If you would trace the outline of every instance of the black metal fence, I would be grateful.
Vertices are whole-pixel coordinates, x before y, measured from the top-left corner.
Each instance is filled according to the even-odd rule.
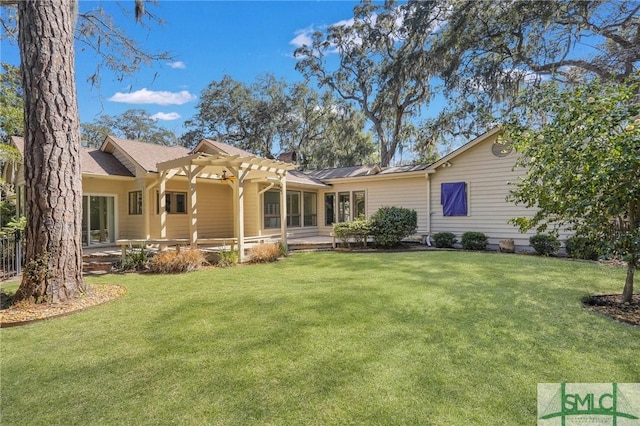
[[[0,280],[5,280],[21,273],[23,260],[21,234],[19,230],[16,230],[14,234],[10,236],[0,237]]]

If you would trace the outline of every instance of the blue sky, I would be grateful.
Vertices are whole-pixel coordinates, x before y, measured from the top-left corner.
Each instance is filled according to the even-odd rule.
[[[133,0],[99,2],[80,0],[80,10],[86,10],[100,5],[113,16],[115,22],[146,49],[152,51],[169,51],[174,61],[155,64],[152,68],[144,68],[130,78],[119,81],[106,70],[102,71],[101,88],[92,88],[87,79],[96,68],[95,53],[76,51],[76,76],[80,118],[82,122],[91,122],[100,115],[117,115],[131,108],[143,109],[158,119],[158,123],[180,135],[184,132],[183,122],[195,115],[200,92],[212,81],[219,80],[225,75],[250,84],[259,76],[269,73],[291,82],[301,80],[302,76],[295,68],[293,53],[299,42],[312,31],[352,17],[353,7],[359,2],[346,0],[286,1],[189,1],[159,0],[156,5],[149,4],[147,9],[166,21],[164,25],[147,27],[136,24],[132,14],[126,16],[120,11],[121,7],[133,11]],[[19,65],[19,53],[16,45],[3,40],[0,53],[1,61]]]

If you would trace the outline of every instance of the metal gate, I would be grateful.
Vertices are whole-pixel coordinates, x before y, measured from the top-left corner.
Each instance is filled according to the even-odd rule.
[[[0,237],[0,280],[5,280],[21,273],[22,267],[22,253],[21,234],[19,230],[16,230],[14,234],[9,236]]]

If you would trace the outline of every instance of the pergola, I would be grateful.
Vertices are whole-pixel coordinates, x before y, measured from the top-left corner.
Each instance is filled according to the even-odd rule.
[[[260,191],[259,195],[272,188],[277,184],[280,188],[280,239],[286,247],[286,177],[287,171],[297,169],[294,164],[252,156],[228,155],[216,155],[205,153],[196,153],[187,156],[157,164],[157,169],[159,173],[160,211],[160,240],[166,239],[167,233],[167,218],[165,194],[167,182],[176,175],[186,176],[189,187],[187,198],[189,221],[189,242],[192,247],[213,243],[211,239],[204,240],[198,238],[198,210],[196,182],[197,178],[222,180],[232,187],[233,193],[233,224],[234,234],[232,238],[237,242],[240,263],[244,260],[246,243],[262,236],[246,236],[244,220],[245,206],[245,182],[263,182],[268,185]]]

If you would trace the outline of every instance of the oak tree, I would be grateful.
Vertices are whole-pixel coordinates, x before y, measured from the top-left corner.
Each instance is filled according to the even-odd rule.
[[[354,18],[348,22],[332,25],[324,32],[319,30],[313,34],[312,43],[296,49],[295,54],[299,61],[296,66],[308,79],[316,79],[319,85],[330,89],[343,99],[357,105],[373,127],[379,148],[380,165],[389,166],[400,145],[409,145],[415,136],[416,128],[412,120],[419,116],[421,108],[427,104],[432,95],[430,85],[437,58],[430,57],[424,47],[439,24],[438,9],[433,1],[423,2],[426,13],[410,4],[397,4],[391,1],[381,4],[365,1],[354,8]],[[418,22],[422,31],[407,32],[407,22]]]

